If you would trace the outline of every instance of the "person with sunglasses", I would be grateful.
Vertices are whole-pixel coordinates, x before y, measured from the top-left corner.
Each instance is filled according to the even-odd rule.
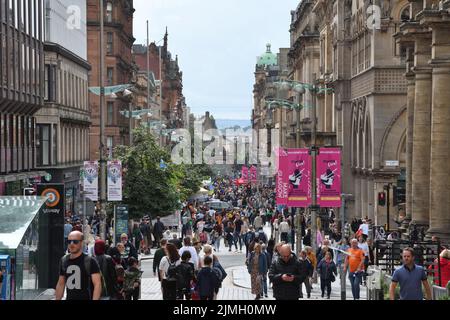
[[[56,288],[56,300],[61,300],[63,297],[65,288],[67,291],[66,300],[99,300],[102,292],[102,288],[100,270],[98,263],[91,257],[83,253],[82,249],[84,237],[82,233],[78,231],[74,231],[69,234],[67,242],[68,242],[68,248],[70,253],[61,259],[59,270],[59,279]]]

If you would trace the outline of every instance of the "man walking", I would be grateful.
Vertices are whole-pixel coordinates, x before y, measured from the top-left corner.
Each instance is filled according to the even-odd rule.
[[[276,300],[298,300],[300,297],[300,285],[304,280],[304,274],[302,274],[302,267],[294,254],[293,254],[289,245],[283,245],[279,250],[280,256],[276,261],[272,263],[269,273],[269,278],[273,285],[273,295]]]
[[[153,229],[155,240],[155,241],[158,247],[160,243],[160,241],[163,237],[163,233],[165,229],[165,228],[164,224],[160,221],[160,216],[157,216],[157,221],[154,226]]]
[[[405,248],[402,253],[403,263],[402,267],[394,271],[390,288],[390,300],[395,300],[395,291],[398,284],[400,284],[400,300],[423,300],[422,284],[424,286],[427,300],[432,300],[431,288],[427,280],[425,269],[421,266],[416,265],[414,261],[415,254],[413,248]]]
[[[159,269],[159,266],[161,261],[164,256],[166,256],[165,248],[168,240],[164,239],[160,241],[160,248],[156,250],[153,261],[153,271],[154,275],[158,274],[158,278],[160,282],[161,280]]]
[[[351,239],[351,248],[347,250],[348,254],[346,258],[344,268],[344,275],[349,267],[349,278],[351,285],[352,289],[352,293],[354,300],[360,300],[360,286],[362,278],[364,267],[364,251],[359,248],[357,239]]]
[[[179,251],[179,255],[182,256],[182,255],[185,251],[189,251],[191,254],[191,258],[189,262],[193,263],[195,268],[195,270],[199,270],[199,257],[197,252],[194,246],[192,246],[191,238],[190,237],[186,237],[185,239],[184,237],[184,245]]]
[[[59,279],[56,288],[56,300],[61,300],[63,297],[65,287],[67,290],[67,295],[66,300],[99,300],[102,292],[101,279],[99,266],[95,260],[82,252],[83,242],[84,238],[82,233],[78,231],[69,233],[68,238],[68,246],[70,254],[66,255],[61,259]]]
[[[290,227],[288,223],[285,219],[282,219],[281,223],[279,223],[280,238],[282,242],[288,243],[288,236],[290,231]]]

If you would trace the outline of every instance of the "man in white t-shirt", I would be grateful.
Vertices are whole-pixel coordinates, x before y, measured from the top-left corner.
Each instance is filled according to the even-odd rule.
[[[365,241],[367,240],[369,233],[369,225],[367,220],[364,220],[362,224],[359,226],[359,230],[361,230],[363,237]]]
[[[194,264],[195,270],[199,270],[199,257],[195,247],[192,246],[191,238],[189,237],[185,237],[184,240],[184,245],[179,251],[180,256],[182,256],[183,252],[188,251],[190,252],[191,256],[190,262]]]

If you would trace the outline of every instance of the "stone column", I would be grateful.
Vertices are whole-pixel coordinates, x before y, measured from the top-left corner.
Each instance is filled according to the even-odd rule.
[[[365,175],[364,174],[361,178],[361,211],[360,216],[364,219],[368,214],[368,187],[367,176]]]
[[[450,154],[450,39],[450,27],[447,22],[447,26],[441,25],[433,25],[433,52],[431,65],[433,69],[432,104],[431,149],[430,197],[430,228],[427,233],[427,237],[437,236],[447,243],[450,241]]]
[[[414,72],[416,76],[415,87],[414,129],[413,130],[413,148],[412,171],[413,175],[412,182],[412,225],[428,226],[429,222],[430,198],[430,163],[431,141],[431,97],[432,83],[431,69],[427,63],[431,57],[430,38],[424,35],[417,35],[415,45],[415,63]]]
[[[406,176],[406,215],[404,220],[402,224],[402,229],[407,230],[411,221],[412,217],[412,196],[413,174],[412,168],[413,158],[413,143],[414,121],[414,113],[415,91],[415,75],[409,71],[406,76],[407,80],[407,127],[406,160]]]
[[[354,178],[355,184],[355,191],[354,195],[355,203],[355,217],[361,217],[361,177],[359,173],[355,173],[355,180]]]

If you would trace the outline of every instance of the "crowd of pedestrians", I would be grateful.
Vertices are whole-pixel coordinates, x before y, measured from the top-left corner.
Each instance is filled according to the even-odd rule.
[[[359,300],[361,287],[366,285],[367,269],[375,261],[373,240],[382,237],[382,231],[372,234],[372,222],[368,219],[354,219],[345,225],[343,235],[335,219],[334,210],[328,210],[317,219],[317,239],[311,239],[311,219],[307,214],[276,206],[275,200],[276,194],[273,186],[239,186],[234,184],[232,179],[218,178],[212,184],[211,200],[229,203],[229,209],[216,210],[206,202],[196,201],[185,203],[180,215],[181,237],[169,231],[158,216],[153,226],[148,216],[133,225],[127,234],[122,234],[116,246],[109,246],[110,241],[101,241],[98,236],[98,224],[96,220],[89,221],[83,235],[81,221],[68,219],[64,228],[64,236],[69,254],[61,259],[59,279],[56,298],[60,300],[66,287],[68,299],[94,299],[139,300],[142,272],[139,267],[139,254],[148,255],[154,248],[153,272],[160,282],[163,300],[215,300],[227,275],[216,254],[225,250],[232,253],[245,253],[245,262],[251,281],[251,292],[257,300],[268,298],[269,288],[273,290],[273,297],[278,300],[295,300],[304,298],[303,286],[309,300],[316,284],[323,298],[331,299],[332,284],[340,274],[349,278],[353,299]],[[414,252],[406,249],[403,253],[403,267],[395,272],[392,279],[391,294],[399,284],[401,299],[420,298],[418,287],[424,285],[427,298],[429,287],[425,286],[426,271],[414,263]],[[443,281],[447,283],[450,277],[450,252],[444,248],[439,256]],[[298,253],[294,251],[297,231],[301,232],[300,238],[302,245]],[[313,251],[313,243],[318,249]],[[271,228],[270,235],[265,233]]]

